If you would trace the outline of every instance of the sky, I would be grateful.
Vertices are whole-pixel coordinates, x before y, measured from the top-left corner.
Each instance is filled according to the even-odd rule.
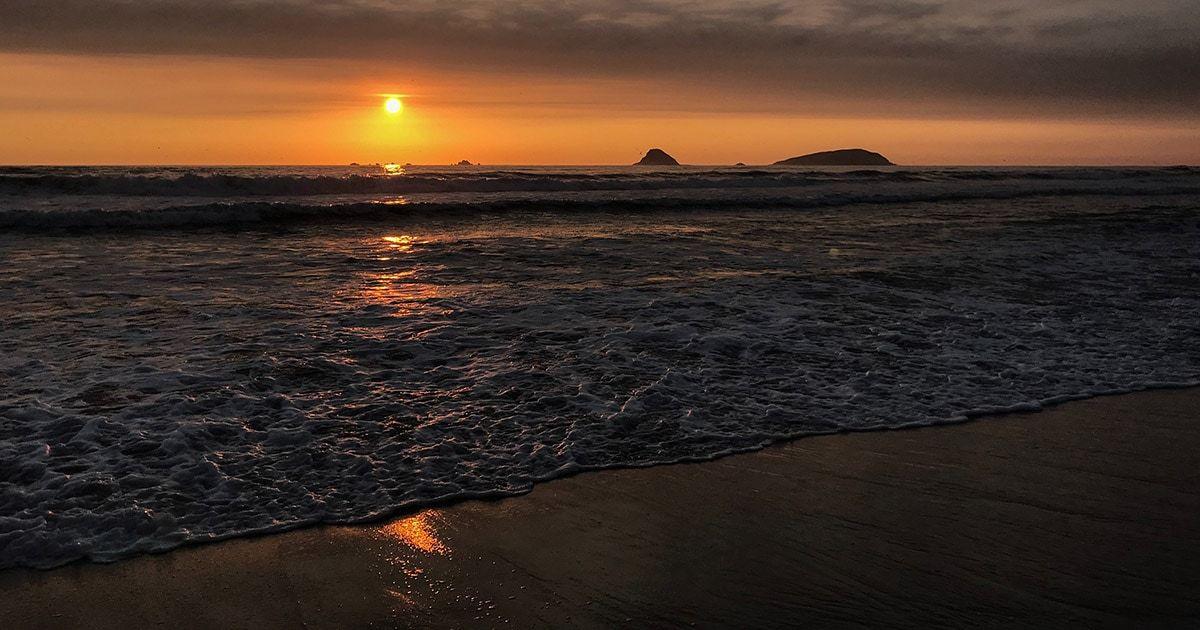
[[[635,162],[649,147],[661,147],[687,164],[766,163],[817,150],[864,146],[903,164],[1200,164],[1200,14],[1193,0],[496,0],[0,0],[0,164],[333,164],[383,162],[442,164],[464,159],[489,164],[622,164]],[[401,95],[404,111],[389,115],[382,106],[387,95]]]

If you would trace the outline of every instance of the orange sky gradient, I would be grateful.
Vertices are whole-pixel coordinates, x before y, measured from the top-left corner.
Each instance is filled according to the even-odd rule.
[[[632,164],[649,147],[662,147],[686,164],[767,163],[808,152],[845,147],[863,147],[879,151],[901,164],[1177,164],[1200,162],[1200,123],[1185,116],[1112,117],[1099,112],[1073,118],[1060,111],[990,111],[977,105],[905,100],[892,103],[817,93],[799,100],[744,90],[715,90],[701,83],[593,76],[572,81],[532,74],[426,69],[401,59],[351,63],[299,59],[277,60],[179,56],[0,53],[0,164],[336,164],[384,162],[448,165],[463,159],[485,164]],[[406,94],[404,112],[392,117],[382,110],[383,93]]]

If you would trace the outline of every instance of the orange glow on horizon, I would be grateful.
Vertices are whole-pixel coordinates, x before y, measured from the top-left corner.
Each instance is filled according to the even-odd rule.
[[[628,165],[638,160],[649,146],[661,146],[685,164],[767,164],[803,153],[846,147],[862,147],[881,152],[899,164],[1179,164],[1199,161],[1200,123],[1193,119],[1124,120],[1079,116],[1073,119],[992,113],[958,113],[950,104],[935,112],[910,103],[867,103],[814,94],[808,101],[780,101],[769,95],[730,93],[706,99],[699,88],[614,79],[593,79],[569,83],[531,76],[406,69],[403,83],[384,76],[347,76],[338,63],[201,58],[91,57],[0,53],[0,164],[387,164],[450,165],[462,160],[491,165],[533,164]],[[411,108],[397,88],[420,91],[421,107]]]

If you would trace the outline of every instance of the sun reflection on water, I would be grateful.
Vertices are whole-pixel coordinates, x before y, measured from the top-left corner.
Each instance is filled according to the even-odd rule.
[[[421,259],[431,241],[425,237],[397,232],[376,232],[356,239],[354,255],[362,268],[356,271],[354,280],[340,283],[335,291],[336,300],[345,307],[361,312],[365,317],[352,327],[360,334],[373,338],[383,338],[395,332],[394,327],[400,323],[389,319],[392,317],[408,317],[413,315],[446,313],[452,306],[443,300],[461,295],[463,288],[457,284],[444,282],[439,276],[437,266],[423,263]]]
[[[365,282],[352,295],[355,300],[374,305],[385,305],[394,308],[396,315],[411,314],[426,306],[430,302],[451,296],[452,292],[446,287],[437,284],[415,281],[416,272],[409,270],[391,273],[373,273],[365,275]]]
[[[412,250],[415,241],[414,237],[410,235],[388,235],[382,237],[382,240],[391,245],[393,249],[403,252]]]

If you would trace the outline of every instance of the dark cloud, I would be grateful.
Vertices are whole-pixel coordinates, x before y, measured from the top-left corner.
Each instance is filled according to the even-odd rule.
[[[1200,96],[1200,23],[1191,0],[841,0],[810,1],[762,0],[462,0],[458,2],[361,0],[43,0],[0,0],[0,51],[84,54],[133,54],[325,59],[342,61],[357,71],[388,63],[501,72],[528,72],[570,80],[605,78],[659,79],[761,94],[768,100],[784,104],[789,97],[877,103],[904,101],[906,109],[1000,108],[1015,113],[1052,111],[1136,115],[1190,114]]]

